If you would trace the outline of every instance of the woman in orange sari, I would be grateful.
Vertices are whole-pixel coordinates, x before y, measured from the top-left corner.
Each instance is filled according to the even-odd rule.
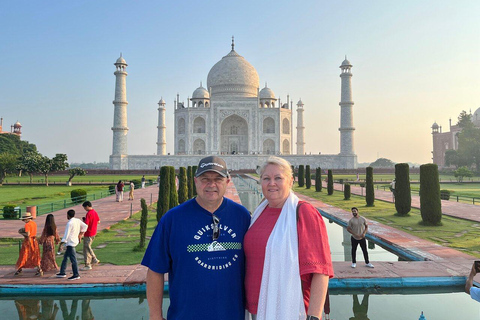
[[[32,219],[31,213],[27,212],[21,219],[25,223],[25,227],[20,229],[19,233],[23,235],[24,237],[20,252],[19,257],[16,264],[16,269],[15,276],[19,275],[22,271],[23,268],[37,268],[36,276],[43,276],[43,272],[40,265],[40,252],[38,242],[36,238],[37,230],[37,225]]]
[[[48,214],[46,218],[45,224],[39,243],[43,245],[43,251],[41,261],[41,268],[43,272],[47,272],[51,270],[57,270],[59,269],[55,259],[55,245],[59,243],[60,239],[58,234],[53,214]]]

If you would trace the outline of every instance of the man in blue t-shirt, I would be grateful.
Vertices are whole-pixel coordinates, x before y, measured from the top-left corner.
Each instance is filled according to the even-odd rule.
[[[198,197],[185,202],[167,212],[160,221],[152,237],[142,262],[149,269],[147,273],[147,297],[151,320],[162,319],[163,292],[165,279],[164,274],[168,273],[170,304],[167,314],[168,320],[185,319],[244,320],[244,294],[243,290],[244,272],[244,256],[242,242],[250,222],[250,214],[246,208],[224,197],[225,192],[230,179],[224,160],[218,157],[211,156],[200,160],[194,179]]]

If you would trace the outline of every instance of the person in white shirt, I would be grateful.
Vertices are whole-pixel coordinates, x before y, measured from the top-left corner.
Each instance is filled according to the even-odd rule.
[[[61,265],[60,272],[55,275],[59,278],[66,278],[66,273],[67,259],[70,259],[72,265],[73,275],[67,279],[70,280],[75,280],[80,279],[80,275],[79,275],[75,248],[81,240],[83,234],[87,231],[88,225],[81,221],[80,219],[74,218],[75,214],[75,210],[69,210],[67,213],[67,219],[68,221],[65,229],[65,233],[60,243],[58,251],[60,252],[63,244],[66,248],[63,260]]]

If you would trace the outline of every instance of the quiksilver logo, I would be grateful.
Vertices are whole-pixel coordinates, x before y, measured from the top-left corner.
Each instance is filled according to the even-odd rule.
[[[206,167],[207,166],[218,166],[222,168],[224,168],[224,166],[218,163],[214,163],[210,162],[212,163],[203,163],[199,166],[202,168]]]

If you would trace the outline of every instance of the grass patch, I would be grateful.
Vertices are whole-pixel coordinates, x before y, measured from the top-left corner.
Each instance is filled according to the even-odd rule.
[[[329,197],[325,191],[315,193],[314,189],[309,189],[294,187],[295,191],[313,198],[320,200],[325,203],[345,210],[350,211],[351,207],[358,207],[361,215],[369,219],[385,224],[413,235],[439,244],[459,250],[480,258],[480,243],[477,241],[480,236],[480,228],[479,223],[447,216],[442,216],[441,226],[422,225],[420,210],[412,208],[408,216],[401,216],[397,214],[393,203],[376,200],[375,207],[366,207],[365,198],[357,195],[352,195],[350,200],[343,200],[343,192],[336,191]]]

